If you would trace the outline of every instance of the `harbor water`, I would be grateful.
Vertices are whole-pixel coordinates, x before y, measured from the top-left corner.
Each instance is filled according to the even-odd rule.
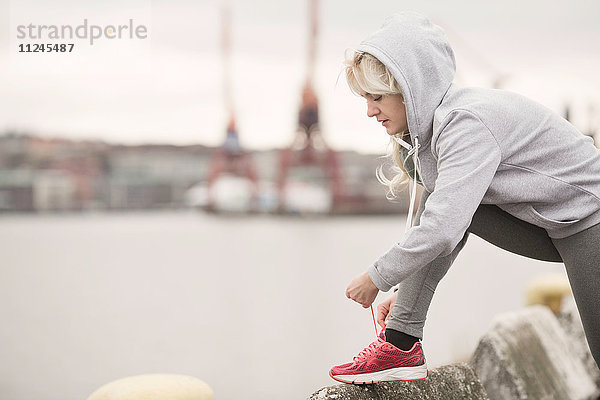
[[[0,217],[0,398],[10,400],[82,400],[105,383],[124,377],[150,373],[190,374],[207,382],[215,392],[215,399],[302,399],[324,386],[336,383],[327,374],[332,365],[347,362],[376,337],[370,311],[344,297],[345,286],[404,235],[404,216],[313,218],[308,219],[265,216],[218,217],[190,211],[152,213],[41,215],[8,215]],[[439,287],[428,316],[424,345],[430,367],[467,359],[495,314],[524,306],[526,286],[539,274],[563,272],[563,265],[530,260],[495,248],[473,235]],[[389,294],[381,293],[377,302]]]

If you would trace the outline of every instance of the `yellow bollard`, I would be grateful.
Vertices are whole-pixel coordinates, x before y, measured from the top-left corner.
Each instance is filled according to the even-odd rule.
[[[563,297],[572,292],[567,277],[563,274],[549,274],[538,277],[529,284],[527,290],[527,305],[535,305],[539,304],[548,306],[555,315],[560,311]]]
[[[89,396],[87,400],[213,400],[213,391],[207,384],[200,380],[190,376],[170,374],[149,374],[123,378],[109,383],[101,387]]]

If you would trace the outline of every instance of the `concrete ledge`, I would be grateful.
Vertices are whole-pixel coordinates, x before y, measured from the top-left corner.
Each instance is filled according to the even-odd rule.
[[[358,400],[377,399],[381,400],[406,399],[439,400],[463,399],[484,400],[488,398],[482,385],[477,378],[473,370],[469,365],[460,363],[444,366],[430,371],[427,379],[411,382],[389,382],[367,385],[359,385],[343,384],[322,388],[309,397],[310,400],[332,399],[339,400]]]
[[[598,389],[580,359],[573,356],[573,347],[552,312],[545,306],[532,306],[519,311],[500,315],[494,321],[490,330],[481,340],[473,356],[471,362],[490,399],[571,399],[575,400],[594,399],[598,398]]]

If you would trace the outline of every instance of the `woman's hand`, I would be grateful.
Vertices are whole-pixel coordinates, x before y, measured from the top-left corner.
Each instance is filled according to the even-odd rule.
[[[346,290],[346,296],[362,305],[364,308],[368,308],[373,302],[378,294],[379,290],[374,284],[369,276],[367,272],[366,272],[353,279],[349,285]]]
[[[389,319],[392,308],[395,303],[397,297],[397,293],[395,293],[383,302],[378,305],[377,310],[377,321],[383,329],[387,324],[387,320]]]

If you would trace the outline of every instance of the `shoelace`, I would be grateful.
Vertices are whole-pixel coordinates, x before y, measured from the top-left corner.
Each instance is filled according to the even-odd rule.
[[[382,340],[378,338],[379,339],[373,342],[370,345],[364,349],[356,356],[353,359],[354,362],[359,361],[361,361],[367,358],[376,352],[378,347],[380,347]]]
[[[374,313],[373,306],[371,303],[371,307],[370,305],[373,320],[376,336],[376,337],[380,336],[378,334],[376,322],[375,316]]]
[[[376,321],[374,313],[373,306],[370,306],[374,325],[377,340],[373,342],[367,347],[361,351],[358,355],[353,358],[353,361],[359,361],[363,360],[376,351],[377,347],[379,347],[382,340],[379,336],[377,328]]]

